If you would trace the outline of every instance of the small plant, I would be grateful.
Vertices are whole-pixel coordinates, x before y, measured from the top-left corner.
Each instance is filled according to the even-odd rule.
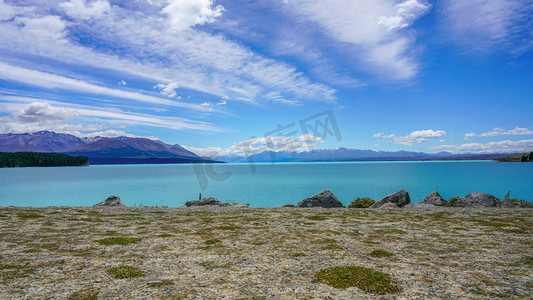
[[[342,247],[336,244],[329,244],[324,246],[321,248],[325,250],[332,249],[342,249]]]
[[[98,296],[99,292],[92,290],[81,290],[72,294],[68,299],[77,300],[94,300],[98,299]]]
[[[219,239],[208,239],[210,240],[206,240],[204,243],[207,245],[211,245],[219,243],[221,243],[221,240]]]
[[[327,218],[327,217],[319,215],[313,215],[315,216],[311,216],[307,217],[307,219],[312,220],[326,220]]]
[[[294,257],[303,257],[307,255],[304,253],[298,252],[296,253],[292,253],[291,256]]]
[[[137,243],[141,241],[142,239],[143,238],[125,237],[109,237],[111,238],[106,238],[98,240],[95,241],[97,242],[104,245],[108,245],[125,244]]]
[[[171,280],[162,280],[160,281],[154,282],[150,282],[148,285],[151,287],[159,287],[172,285],[175,283]]]
[[[174,235],[170,234],[164,233],[166,234],[161,234],[157,236],[159,237],[171,237]]]
[[[281,207],[288,208],[293,208],[296,206],[292,204],[286,204]]]
[[[383,294],[398,293],[401,289],[392,282],[390,275],[367,268],[355,266],[344,266],[342,267],[335,267],[326,269],[316,273],[314,282],[323,282],[333,287],[345,289],[349,287],[354,286],[366,292],[370,293]]]
[[[376,201],[368,197],[359,198],[359,197],[354,200],[348,205],[348,208],[367,208],[373,205]]]
[[[107,270],[107,274],[108,273],[112,275],[116,278],[122,278],[120,279],[127,278],[131,278],[143,276],[145,275],[143,271],[142,271],[136,267],[132,266],[122,265],[123,266],[115,267],[111,268]]]
[[[520,200],[516,198],[510,198],[510,195],[511,191],[509,190],[507,194],[504,197],[505,200],[508,200],[517,203],[519,203],[521,207],[533,207],[533,204],[531,204],[524,200],[520,199]]]
[[[378,249],[379,250],[375,250],[368,254],[370,255],[370,256],[379,258],[382,257],[389,257],[394,256],[394,254],[384,250]]]
[[[456,202],[462,199],[461,197],[456,197],[458,196],[451,198],[448,203],[447,203],[443,206],[448,207],[454,207]]]

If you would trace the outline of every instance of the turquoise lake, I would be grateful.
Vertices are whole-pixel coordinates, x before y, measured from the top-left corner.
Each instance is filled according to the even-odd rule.
[[[248,203],[254,207],[278,207],[289,203],[294,204],[325,189],[330,189],[346,206],[357,197],[370,197],[377,200],[401,189],[408,190],[412,202],[420,201],[435,189],[447,200],[455,195],[463,197],[472,192],[486,192],[502,199],[510,189],[512,197],[533,201],[533,163],[500,163],[488,161],[449,161],[443,162],[348,162],[326,163],[279,163],[192,165],[98,165],[85,167],[35,168],[0,168],[0,205],[31,206],[90,206],[104,200],[111,195],[119,195],[127,206],[179,206],[190,200],[197,200],[201,191],[203,197],[213,196],[224,202],[237,202]]]

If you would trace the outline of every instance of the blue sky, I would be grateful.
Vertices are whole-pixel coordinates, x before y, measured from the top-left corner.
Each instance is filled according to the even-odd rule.
[[[388,151],[395,150],[466,153],[533,151],[533,70],[533,2],[526,0],[447,0],[435,2],[420,0],[331,0],[327,1],[293,0],[238,1],[222,0],[147,0],[125,1],[101,0],[0,1],[0,132],[22,133],[43,130],[70,133],[81,137],[126,135],[156,138],[172,144],[177,143],[201,154],[240,154],[244,149],[301,150],[342,147]],[[320,122],[331,127],[333,118],[339,132],[305,131],[300,121],[322,113]],[[274,132],[279,126],[290,127],[284,132]]]

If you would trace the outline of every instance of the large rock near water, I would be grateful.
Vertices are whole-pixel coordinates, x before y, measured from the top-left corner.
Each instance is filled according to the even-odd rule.
[[[321,207],[328,208],[345,207],[337,198],[335,195],[328,190],[325,190],[313,196],[303,200],[298,203],[295,207]]]
[[[483,193],[469,193],[466,197],[455,202],[454,207],[518,207],[519,203],[510,200],[497,198],[489,194]]]
[[[410,203],[410,199],[409,194],[404,190],[402,190],[394,194],[389,195],[380,200],[371,206],[370,208],[380,208],[383,204],[388,203],[394,203],[397,207],[402,207]]]
[[[105,200],[97,204],[93,205],[94,206],[111,206],[120,207],[124,207],[126,206],[118,196],[110,196]]]
[[[204,198],[200,200],[188,201],[184,204],[188,207],[195,206],[224,206],[224,203],[213,197],[207,197],[209,198]]]
[[[426,199],[419,202],[421,204],[425,204],[437,206],[443,206],[447,204],[447,201],[436,191],[434,191],[424,198]]]

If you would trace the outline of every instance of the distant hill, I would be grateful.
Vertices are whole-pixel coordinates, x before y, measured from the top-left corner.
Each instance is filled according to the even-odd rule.
[[[0,151],[5,152],[27,151],[38,152],[60,152],[72,148],[80,146],[85,144],[85,142],[79,138],[69,134],[64,134],[47,131],[40,131],[35,133],[13,134],[0,134]]]
[[[127,139],[103,139],[87,144],[76,147],[62,152],[72,155],[83,155],[92,158],[152,158],[157,157],[162,158],[169,158],[180,157],[201,159],[195,154],[185,149],[178,145],[169,145],[160,141],[156,141],[144,138],[129,138]]]
[[[114,138],[100,137],[81,139],[75,136],[68,134],[64,134],[47,131],[41,131],[35,133],[13,134],[0,134],[0,152],[7,152],[28,151],[33,152],[57,152],[74,156],[85,156],[89,158],[91,164],[139,163],[181,163],[212,162],[212,160],[200,157],[194,153],[185,149],[179,145],[170,145],[160,141],[143,138],[118,137]]]
[[[500,162],[532,162],[533,160],[533,152],[529,153],[520,153],[513,155],[512,155],[497,159],[496,160]]]
[[[343,161],[423,161],[446,160],[491,160],[503,157],[509,154],[460,154],[456,155],[446,152],[442,152],[433,154],[420,152],[400,151],[379,151],[365,150],[342,148],[334,149],[316,150],[304,152],[277,152],[265,151],[245,158],[232,156],[219,157],[218,160],[229,162],[245,162],[251,160],[258,162],[310,162]]]

